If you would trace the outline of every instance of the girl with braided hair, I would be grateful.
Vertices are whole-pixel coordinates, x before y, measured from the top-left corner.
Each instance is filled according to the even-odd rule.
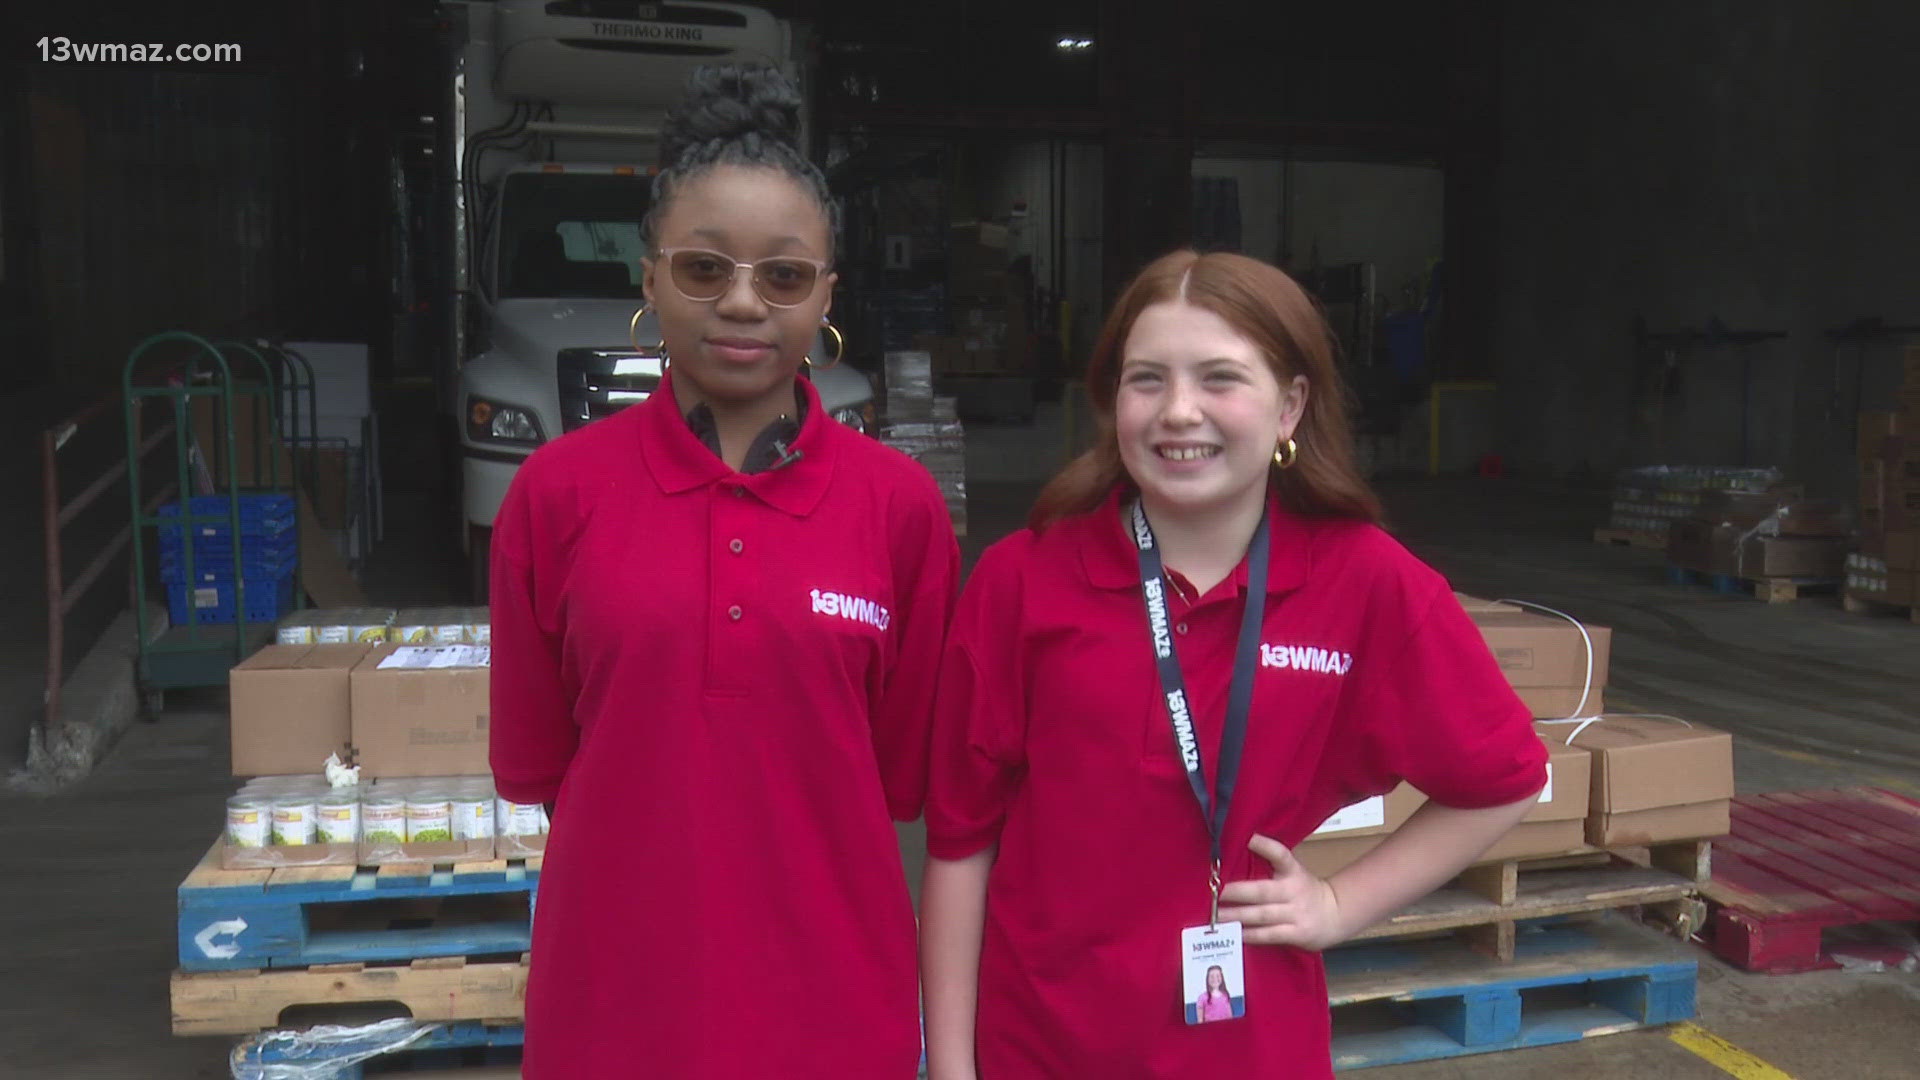
[[[795,147],[799,94],[770,68],[703,67],[667,121],[643,261],[643,285],[669,364],[649,399],[543,446],[519,471],[498,517],[492,553],[493,635],[491,758],[499,792],[516,801],[554,805],[533,930],[524,1075],[532,1080],[620,1077],[912,1077],[919,1057],[914,915],[891,819],[915,820],[923,804],[933,680],[958,581],[958,548],[941,494],[919,464],[831,419],[803,367],[831,303],[834,213],[822,174]]]

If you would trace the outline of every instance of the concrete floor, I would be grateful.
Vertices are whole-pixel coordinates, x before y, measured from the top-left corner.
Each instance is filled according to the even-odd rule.
[[[1871,783],[1920,794],[1920,628],[1899,620],[1849,617],[1828,597],[1774,606],[1666,586],[1657,554],[1595,546],[1588,541],[1606,494],[1503,481],[1383,481],[1398,535],[1468,592],[1533,600],[1615,627],[1612,703],[1617,710],[1673,712],[1734,731],[1739,788],[1754,791]],[[93,777],[50,798],[0,795],[0,843],[14,869],[0,878],[0,934],[9,945],[0,1000],[0,1074],[37,1077],[142,1078],[225,1077],[228,1040],[170,1037],[166,978],[174,965],[174,888],[216,834],[229,782],[222,694],[176,695],[159,723],[138,723]],[[1760,977],[1734,971],[1702,952],[1699,1025],[1799,1079],[1911,1077],[1920,1043],[1920,975],[1895,971]],[[1656,1031],[1602,1037],[1569,1046],[1364,1071],[1380,1080],[1494,1079],[1548,1075],[1686,1080],[1729,1075]],[[963,544],[969,564],[989,541],[1017,526],[1044,473],[1059,462],[1060,435],[1047,410],[1035,427],[970,430],[971,534]],[[369,591],[384,600],[411,601],[450,597],[461,579],[445,557],[444,502],[395,497],[388,545],[368,569]],[[915,876],[923,851],[916,827],[905,826],[901,838]],[[420,449],[391,439],[398,461],[418,461]]]

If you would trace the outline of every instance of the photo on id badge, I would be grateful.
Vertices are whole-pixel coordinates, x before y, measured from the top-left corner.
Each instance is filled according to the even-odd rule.
[[[1245,1015],[1245,987],[1242,956],[1242,928],[1238,922],[1223,922],[1211,927],[1204,925],[1185,929],[1182,934],[1182,957],[1185,1019],[1189,1025],[1236,1019]]]

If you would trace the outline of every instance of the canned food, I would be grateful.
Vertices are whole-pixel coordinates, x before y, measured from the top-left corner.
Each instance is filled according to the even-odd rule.
[[[300,846],[314,844],[317,838],[316,805],[313,799],[300,796],[290,796],[274,801],[272,809],[272,827],[271,838],[273,846]]]
[[[278,630],[276,639],[278,644],[287,645],[309,645],[317,643],[317,635],[316,628],[309,624],[281,626]]]
[[[502,797],[495,799],[498,835],[526,837],[540,835],[548,830],[543,827],[544,809],[540,804],[521,804]]]
[[[227,843],[236,848],[262,848],[268,845],[273,805],[269,800],[255,796],[237,795],[227,801]]]
[[[455,795],[451,803],[453,835],[456,840],[493,840],[495,833],[495,806],[493,796],[489,793],[468,790]]]
[[[368,797],[361,805],[363,839],[368,842],[403,843],[406,838],[406,802],[401,798],[389,796]]]
[[[317,830],[320,842],[327,844],[357,844],[360,838],[361,826],[361,805],[357,793],[349,791],[324,797],[316,801]]]
[[[443,794],[431,790],[408,796],[405,805],[406,835],[407,842],[442,842],[452,840],[452,802]]]

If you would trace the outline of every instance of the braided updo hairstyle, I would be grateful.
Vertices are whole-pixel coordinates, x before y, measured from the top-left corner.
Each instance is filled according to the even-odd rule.
[[[667,112],[660,142],[660,170],[653,182],[653,201],[643,225],[648,248],[658,247],[657,225],[677,192],[690,181],[718,165],[736,165],[772,169],[790,177],[813,197],[827,219],[829,248],[839,228],[838,213],[821,171],[804,156],[798,144],[802,98],[796,87],[775,68],[754,63],[699,66],[689,77],[681,102]]]

